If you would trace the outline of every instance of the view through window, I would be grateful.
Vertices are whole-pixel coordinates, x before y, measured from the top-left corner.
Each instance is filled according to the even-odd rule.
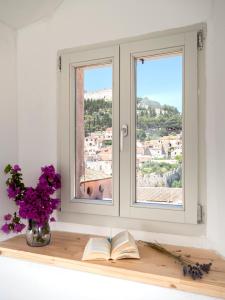
[[[183,83],[182,52],[175,52],[166,54],[144,57],[139,57],[136,61],[136,202],[141,203],[155,203],[183,204],[182,159],[182,101],[183,97],[182,84]]]
[[[176,52],[153,56],[136,58],[136,177],[136,202],[141,203],[155,202],[160,203],[183,204],[182,159],[182,71],[182,52]],[[83,199],[91,199],[112,200],[112,63],[98,65],[77,67],[76,70],[76,136],[76,198]]]
[[[75,69],[76,93],[76,136],[75,140],[76,156],[76,166],[75,187],[76,193],[75,197],[79,199],[89,199],[112,200],[112,112],[112,63],[80,67]]]

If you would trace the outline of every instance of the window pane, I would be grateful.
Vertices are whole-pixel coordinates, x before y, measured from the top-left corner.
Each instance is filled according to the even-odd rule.
[[[81,199],[91,199],[112,200],[112,64],[103,64],[99,65],[80,67],[75,69],[76,75],[76,132],[76,137],[75,141],[76,147],[76,169],[75,184],[76,198]]]
[[[182,61],[183,57],[181,52],[175,52],[166,54],[136,58],[136,201],[144,203],[155,203],[183,204],[182,155],[182,102],[183,97],[182,84]]]

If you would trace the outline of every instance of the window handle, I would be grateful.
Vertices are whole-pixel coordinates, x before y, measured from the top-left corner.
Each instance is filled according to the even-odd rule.
[[[120,151],[123,152],[124,140],[124,136],[125,138],[128,134],[128,126],[127,124],[123,124],[121,128],[120,135]]]

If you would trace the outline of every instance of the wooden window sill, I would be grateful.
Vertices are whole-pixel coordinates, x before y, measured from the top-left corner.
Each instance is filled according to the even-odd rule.
[[[21,235],[0,243],[0,255],[10,257],[28,260],[34,262],[40,263],[73,269],[85,272],[89,272],[107,276],[130,280],[148,284],[157,285],[163,287],[172,288],[184,291],[203,294],[208,296],[217,297],[225,299],[225,260],[214,252],[209,250],[166,245],[168,249],[178,252],[183,255],[191,255],[191,259],[196,262],[209,261],[213,263],[211,272],[202,279],[194,281],[192,279],[183,276],[180,266],[171,259],[146,246],[138,245],[140,253],[141,259],[139,260],[99,261],[91,261],[85,262],[81,260],[84,248],[90,236],[88,235],[64,232],[52,232],[52,240],[50,245],[38,248],[30,247],[26,244],[25,237]]]

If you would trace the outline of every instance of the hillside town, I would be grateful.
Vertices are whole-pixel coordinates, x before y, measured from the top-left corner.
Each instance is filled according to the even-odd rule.
[[[136,148],[136,177],[137,201],[142,202],[164,202],[176,204],[181,204],[182,200],[182,131],[178,130],[162,136],[155,136],[156,130],[162,129],[150,128],[144,131],[145,136],[140,138],[137,133]],[[108,127],[103,130],[85,131],[84,144],[84,158],[85,168],[80,181],[83,188],[88,191],[88,196],[96,198],[112,199],[112,150],[113,136],[112,127]],[[159,118],[167,113],[166,109],[160,106],[158,102],[145,98],[138,101],[137,117],[146,114],[146,111],[150,111],[154,118]],[[103,100],[111,104],[111,90],[103,90],[84,94],[84,98],[87,103],[95,102],[99,99]],[[109,106],[107,106],[107,113],[109,113]],[[94,127],[89,124],[89,129]]]
[[[166,199],[167,203],[172,196],[171,202],[179,204],[181,201],[181,188],[169,188],[169,180],[173,178],[176,179],[176,178],[180,179],[181,175],[181,168],[177,163],[177,157],[182,156],[182,138],[181,134],[176,136],[164,136],[157,140],[146,141],[142,142],[138,140],[137,143],[136,153],[137,175],[137,194],[139,195],[138,199],[140,202],[157,201],[157,199]],[[85,161],[85,174],[82,179],[83,182],[101,181],[104,180],[105,184],[109,185],[111,188],[107,187],[108,193],[109,194],[104,196],[109,199],[112,195],[111,187],[112,168],[112,128],[108,128],[103,132],[96,132],[92,133],[87,137],[85,137],[85,153],[84,157]],[[143,174],[142,169],[145,164],[150,162],[165,163],[173,165],[177,165],[177,168],[164,173],[151,173]],[[167,194],[165,188],[168,187]],[[159,189],[165,187],[163,190]],[[158,196],[155,195],[156,191]]]

